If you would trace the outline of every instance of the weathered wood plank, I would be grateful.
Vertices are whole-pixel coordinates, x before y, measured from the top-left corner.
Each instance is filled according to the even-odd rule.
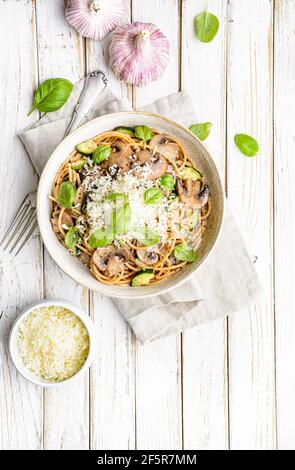
[[[31,105],[32,95],[36,82],[35,13],[33,1],[20,0],[16,9],[13,2],[0,1],[0,43],[6,46],[1,48],[0,78],[0,117],[1,121],[0,132],[1,139],[0,162],[0,171],[2,183],[0,188],[1,238],[23,199],[28,192],[36,188],[37,180],[24,148],[16,136],[16,132],[32,122],[33,118],[26,116]],[[42,391],[24,380],[16,371],[10,360],[8,350],[8,334],[14,318],[26,305],[42,296],[42,252],[39,238],[36,234],[19,255],[8,264],[0,265],[0,424],[0,449],[39,449],[42,445]]]
[[[227,386],[227,335],[226,320],[219,320],[184,333],[183,338],[183,411],[184,433],[184,449],[226,449],[228,445]],[[209,11],[215,14],[220,20],[220,28],[218,35],[212,43],[204,44],[197,40],[194,28],[194,17],[204,10],[204,2],[200,0],[183,1],[182,24],[183,37],[182,42],[182,86],[191,96],[196,110],[197,122],[212,122],[212,132],[205,142],[222,174],[224,174],[225,160],[226,130],[226,46],[227,0],[210,1]]]
[[[274,122],[274,178],[275,218],[275,262],[276,272],[275,276],[276,350],[277,406],[277,440],[279,449],[294,449],[295,443],[295,407],[294,403],[295,383],[295,373],[294,369],[295,353],[294,345],[295,329],[294,307],[295,303],[294,281],[295,275],[295,261],[294,238],[295,234],[294,217],[295,201],[293,187],[295,175],[294,153],[295,149],[294,125],[295,113],[294,109],[295,95],[294,77],[295,73],[295,32],[294,28],[295,14],[295,2],[290,0],[285,1],[277,0],[275,4],[275,28],[274,35],[275,39]]]
[[[98,359],[90,373],[91,403],[91,449],[135,449],[135,385],[134,381],[135,371],[135,340],[128,325],[123,320],[119,312],[114,307],[111,300],[96,293],[91,293],[91,315],[97,327],[99,344]],[[128,97],[128,86],[116,79],[107,67],[108,61],[108,51],[110,40],[110,35],[100,42],[87,40],[86,49],[87,71],[104,68],[107,72],[110,89],[119,97]],[[130,22],[130,15],[129,0],[127,0],[125,22]]]
[[[235,0],[229,2],[228,73],[227,129],[228,133],[228,190],[229,200],[244,234],[251,253],[258,257],[256,266],[264,286],[264,297],[250,310],[233,316],[229,321],[229,368],[230,444],[233,449],[273,449],[275,445],[275,380],[274,357],[274,333],[272,271],[273,206],[272,201],[272,123],[273,19],[272,2],[268,0],[254,1]],[[233,141],[235,133],[247,133],[256,137],[260,144],[260,154],[254,158],[247,158],[238,151]]]
[[[39,76],[40,82],[51,77],[64,77],[74,82],[84,75],[83,40],[67,23],[64,16],[64,3],[59,0],[53,0],[49,2],[44,0],[39,0],[36,5],[37,9],[37,30],[39,66]],[[61,389],[44,391],[44,449],[87,449],[89,445],[89,408],[88,373],[76,382]],[[44,270],[44,289],[46,298],[64,298],[81,305],[87,309],[88,303],[88,296],[87,291],[64,275],[45,251]]]
[[[181,398],[181,344],[180,335],[161,339],[150,344],[144,345],[137,344],[136,381],[136,413],[137,449],[177,449],[182,447]],[[153,0],[145,3],[139,0],[133,0],[132,9],[133,21],[140,21],[156,23],[169,39],[171,48],[169,67],[162,79],[143,88],[134,89],[134,101],[138,107],[150,103],[163,96],[178,91],[179,87],[179,35],[178,0]]]

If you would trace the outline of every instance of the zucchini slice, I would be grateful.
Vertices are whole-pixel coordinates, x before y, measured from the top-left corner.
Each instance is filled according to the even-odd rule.
[[[153,270],[147,270],[143,271],[133,277],[131,285],[134,287],[148,285],[153,277],[154,277],[154,273]]]
[[[183,168],[180,173],[180,177],[185,180],[187,180],[187,179],[196,181],[197,180],[201,180],[203,176],[199,171],[192,167],[189,167],[187,166]]]
[[[76,145],[76,149],[80,152],[84,154],[88,155],[92,154],[97,147],[97,144],[92,140],[87,140],[89,141],[85,141]]]
[[[87,162],[87,159],[80,159],[78,160],[71,165],[72,169],[74,170],[78,170],[82,169]]]

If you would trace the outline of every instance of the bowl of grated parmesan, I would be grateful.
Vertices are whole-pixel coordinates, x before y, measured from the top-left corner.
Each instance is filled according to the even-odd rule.
[[[19,373],[30,382],[43,387],[55,387],[63,385],[77,379],[91,365],[96,349],[96,337],[94,325],[90,319],[80,307],[70,302],[57,299],[49,299],[34,303],[25,309],[16,319],[11,330],[9,340],[9,349],[12,360]]]

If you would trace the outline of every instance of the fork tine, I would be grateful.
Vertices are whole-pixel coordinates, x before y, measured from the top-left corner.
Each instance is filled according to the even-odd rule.
[[[5,245],[3,249],[6,250],[11,243],[13,243],[14,240],[16,236],[20,233],[21,233],[23,226],[26,222],[30,216],[32,212],[33,208],[29,205],[26,209],[22,216],[18,222],[14,227],[11,234],[10,235],[9,239],[7,240]]]
[[[37,219],[33,218],[34,221],[30,229],[27,233],[27,234],[17,250],[15,254],[15,256],[19,253],[22,248],[29,239],[37,226]]]
[[[30,226],[33,220],[35,219],[36,211],[34,208],[30,208],[30,212],[27,219],[25,224],[23,227],[19,227],[19,232],[20,232],[9,251],[10,255],[11,254],[13,250],[17,245],[20,241],[22,237],[23,237],[26,231]]]
[[[12,221],[0,243],[0,246],[5,242],[10,235],[11,232],[20,221],[20,224],[22,220],[29,207],[29,201],[24,201],[21,206],[18,212],[15,217]]]

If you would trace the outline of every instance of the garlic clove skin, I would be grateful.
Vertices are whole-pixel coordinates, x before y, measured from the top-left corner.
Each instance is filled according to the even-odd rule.
[[[152,81],[158,80],[164,73],[169,61],[169,53],[170,47],[168,39],[160,30],[157,26],[151,23],[134,22],[130,24],[120,26],[114,31],[110,46],[110,66],[117,77],[126,82],[140,87]]]
[[[84,37],[99,40],[106,36],[111,31],[121,24],[123,16],[125,12],[125,4],[124,0],[68,0],[66,8],[66,20]]]

